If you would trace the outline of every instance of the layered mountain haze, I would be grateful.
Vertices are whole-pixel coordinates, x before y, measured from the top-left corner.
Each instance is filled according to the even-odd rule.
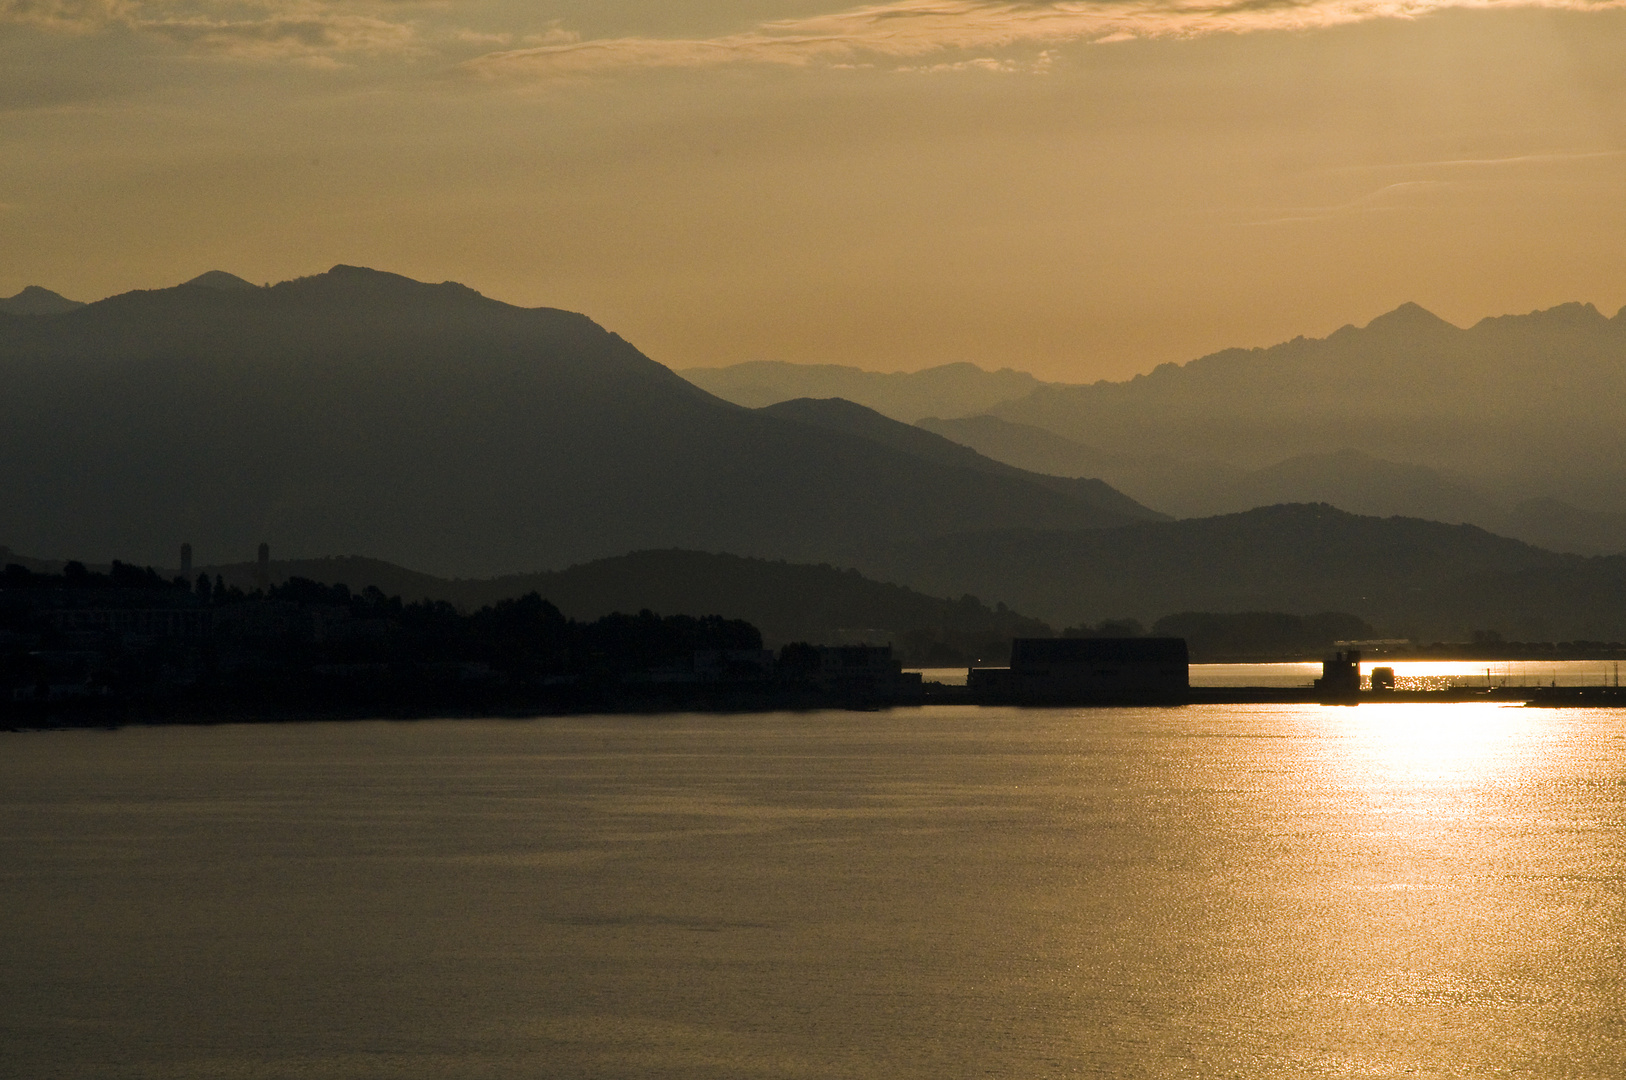
[[[1409,303],[1361,328],[1347,327],[1322,340],[1299,339],[1267,349],[1229,350],[1181,366],[1170,364],[1126,382],[1080,386],[1048,385],[980,416],[923,418],[918,425],[1011,465],[1059,476],[1095,476],[1153,508],[1182,518],[1229,513],[1281,502],[1327,502],[1354,513],[1470,523],[1559,550],[1592,555],[1626,551],[1626,434],[1618,422],[1618,402],[1626,389],[1626,311],[1609,320],[1589,305],[1571,304],[1527,315],[1487,319],[1463,331]]]
[[[1477,526],[1577,550],[1612,551],[1626,515],[1598,501],[1581,510],[1547,490],[1519,499],[1515,479],[1601,477],[1622,466],[1609,395],[1581,390],[1620,382],[1622,325],[1579,306],[1457,330],[1412,307],[1321,341],[1230,352],[1119,384],[1041,388],[986,415],[906,423],[842,397],[794,398],[753,410],[713,397],[578,313],[504,305],[456,283],[433,284],[342,265],[324,274],[262,287],[222,272],[51,313],[0,315],[0,543],[51,558],[172,563],[181,541],[193,543],[199,565],[247,559],[262,540],[307,575],[473,604],[535,587],[595,618],[598,603],[703,611],[829,634],[896,609],[912,626],[914,650],[980,654],[1007,606],[1058,627],[1195,612],[1350,613],[1386,634],[1446,639],[1489,628],[1512,638],[1626,638],[1626,559],[1559,554]],[[957,625],[940,606],[885,592],[902,587],[927,597],[982,596]],[[1478,358],[1530,400],[1501,402],[1472,377]],[[870,579],[860,587],[837,571],[761,560],[853,567]],[[1536,393],[1537,369],[1570,393]],[[1473,408],[1486,408],[1492,434],[1474,430]],[[1454,430],[1481,450],[1445,445]]]
[[[1626,513],[1587,511],[1552,498],[1534,498],[1517,503],[1506,516],[1501,531],[1541,547],[1587,554],[1626,553]]]
[[[1245,474],[1215,488],[1210,506],[1201,507],[1191,516],[1233,512],[1277,503],[1327,502],[1357,515],[1417,517],[1454,524],[1466,522],[1487,525],[1501,516],[1501,509],[1464,483],[1456,482],[1425,466],[1386,461],[1355,450],[1347,449],[1332,453],[1304,454]]]
[[[726,367],[681,369],[679,374],[716,396],[754,409],[798,398],[840,398],[866,406],[890,418],[910,423],[929,416],[957,416],[983,412],[1004,402],[1024,397],[1046,384],[1026,372],[1005,368],[990,372],[968,362],[950,363],[913,372],[873,372],[850,366],[797,364],[774,361],[751,361]]]
[[[1167,364],[1126,382],[1041,387],[1027,397],[988,410],[1001,419],[1040,428],[1112,455],[1164,454],[1199,468],[1219,466],[1250,472],[1294,458],[1353,450],[1379,461],[1430,468],[1506,507],[1527,498],[1552,497],[1595,511],[1626,511],[1626,433],[1619,421],[1619,403],[1626,391],[1626,312],[1608,319],[1590,305],[1570,304],[1526,315],[1488,318],[1462,330],[1410,303],[1359,328],[1348,326],[1321,340],[1299,338],[1270,348],[1226,350],[1182,365]],[[1129,493],[1157,505],[1148,491]]]
[[[971,448],[991,458],[1031,471],[1067,477],[1104,475],[1112,471],[1134,470],[1146,460],[1136,455],[1110,453],[1034,425],[1015,422],[987,414],[956,418],[928,417],[916,421],[916,426]],[[1182,467],[1182,463],[1167,458],[1167,467],[1172,470]]]
[[[1626,640],[1626,556],[1592,557],[1554,553],[1468,525],[1451,525],[1411,518],[1357,516],[1326,505],[1283,505],[1229,515],[1173,522],[1153,522],[1094,532],[1014,529],[967,533],[924,544],[900,544],[893,561],[877,560],[864,569],[933,594],[958,589],[1002,600],[1018,610],[1059,626],[1130,616],[1147,624],[1176,611],[1275,611],[1306,615],[1333,610],[1358,615],[1387,636],[1463,641],[1474,629],[1493,629],[1511,640]]]
[[[882,546],[969,529],[1020,526],[1075,529],[1118,525],[1147,515],[1132,503],[985,462],[933,460],[854,433],[741,408],[697,388],[581,314],[505,305],[455,283],[433,285],[363,268],[340,266],[324,274],[262,288],[218,272],[170,289],[127,293],[56,315],[0,318],[0,537],[16,548],[94,560],[116,557],[162,562],[185,539],[205,558],[271,541],[281,554],[363,553],[442,574],[474,575],[547,567],[644,548],[677,546],[742,554],[847,562]]]
[[[1416,517],[1448,523],[1469,523],[1552,550],[1590,555],[1626,552],[1626,514],[1584,510],[1550,497],[1524,499],[1509,505],[1491,498],[1466,481],[1424,466],[1387,461],[1350,449],[1321,454],[1306,454],[1251,471],[1221,462],[1180,460],[1166,455],[1109,454],[1037,427],[985,415],[952,420],[927,418],[917,425],[995,459],[1030,470],[1058,475],[1101,477],[1111,485],[1177,517],[1188,518],[1240,512],[1257,507],[1289,503],[1327,503],[1358,515]]]
[[[923,460],[1039,485],[1097,508],[1106,518],[1118,518],[1121,523],[1148,520],[1166,520],[1168,516],[1147,508],[1101,480],[1088,477],[1065,477],[1030,471],[1009,465],[928,430],[893,420],[861,405],[838,398],[828,399],[798,399],[763,408],[764,413],[822,429],[861,437]]]
[[[1034,425],[1018,423],[987,414],[956,419],[924,418],[916,426],[952,440],[989,457],[1024,469],[1064,477],[1097,477],[1161,512],[1180,517],[1250,508],[1263,503],[1249,502],[1242,506],[1230,506],[1217,493],[1246,477],[1246,470],[1220,461],[1195,461],[1158,453],[1114,453],[1091,446]],[[1316,493],[1297,497],[1265,498],[1262,502],[1327,501],[1324,495]]]

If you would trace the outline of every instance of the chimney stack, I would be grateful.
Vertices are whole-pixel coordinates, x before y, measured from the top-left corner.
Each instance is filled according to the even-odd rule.
[[[180,555],[181,563],[181,573],[182,577],[190,577],[192,566],[193,552],[191,543],[182,543]]]
[[[269,588],[269,575],[270,551],[268,543],[263,542],[259,545],[257,561],[256,580],[259,589],[264,590]]]

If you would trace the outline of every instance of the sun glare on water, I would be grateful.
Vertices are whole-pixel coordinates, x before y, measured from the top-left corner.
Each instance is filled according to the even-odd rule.
[[[1340,741],[1350,781],[1381,787],[1396,785],[1452,789],[1478,786],[1522,767],[1535,752],[1536,718],[1532,710],[1489,702],[1452,704],[1365,704],[1348,710],[1342,724],[1348,737]]]

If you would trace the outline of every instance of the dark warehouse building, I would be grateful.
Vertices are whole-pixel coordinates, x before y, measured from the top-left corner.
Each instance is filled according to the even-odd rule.
[[[1184,638],[1026,638],[1013,640],[1010,668],[973,668],[967,679],[972,691],[987,700],[1029,704],[1059,704],[1105,702],[1184,702],[1189,688],[1189,653]]]

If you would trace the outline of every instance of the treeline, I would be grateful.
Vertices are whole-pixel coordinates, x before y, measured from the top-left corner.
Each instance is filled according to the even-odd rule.
[[[715,616],[659,615],[645,609],[635,615],[613,613],[588,622],[569,618],[535,592],[504,600],[465,615],[445,601],[404,602],[373,587],[353,595],[346,585],[326,585],[297,577],[268,591],[270,603],[292,603],[321,619],[336,611],[342,618],[290,641],[329,662],[430,661],[489,665],[496,672],[522,683],[547,676],[622,675],[667,665],[691,663],[694,652],[762,650],[762,634],[748,622]]]
[[[300,578],[252,592],[202,577],[192,584],[117,562],[106,574],[71,563],[61,574],[37,573],[13,564],[0,573],[0,703],[10,712],[50,715],[75,710],[94,715],[133,709],[150,716],[176,715],[403,714],[570,710],[652,706],[661,698],[695,698],[696,687],[779,677],[758,629],[742,620],[705,616],[612,613],[593,620],[570,619],[535,592],[462,613],[445,601],[406,602],[372,587],[359,591]],[[702,674],[696,657],[709,658]]]
[[[166,579],[151,567],[142,567],[114,560],[106,573],[89,570],[83,562],[69,561],[60,574],[34,571],[15,563],[7,564],[0,574],[0,589],[40,590],[45,589],[62,589],[106,591],[120,589],[146,591],[190,591],[193,586],[183,578]]]
[[[1052,626],[976,596],[938,597],[866,577],[852,569],[675,549],[642,551],[584,563],[563,570],[480,580],[447,580],[417,573],[375,559],[343,558],[273,561],[272,575],[295,575],[326,582],[347,581],[354,587],[375,585],[386,593],[446,600],[467,611],[535,591],[571,617],[590,620],[615,611],[706,611],[749,622],[760,629],[770,648],[797,641],[824,643],[891,641],[899,658],[909,666],[946,667],[1006,662],[1011,638],[1052,636]],[[251,585],[258,568],[251,562],[222,567],[227,585]]]
[[[891,641],[900,660],[912,666],[945,667],[1006,661],[1011,638],[1053,635],[1051,626],[971,595],[945,599],[869,578],[851,569],[674,549],[637,552],[578,565],[559,572],[501,578],[486,582],[450,582],[468,606],[534,589],[574,615],[589,617],[617,610],[707,610],[743,619],[760,628],[769,644],[796,642]]]

